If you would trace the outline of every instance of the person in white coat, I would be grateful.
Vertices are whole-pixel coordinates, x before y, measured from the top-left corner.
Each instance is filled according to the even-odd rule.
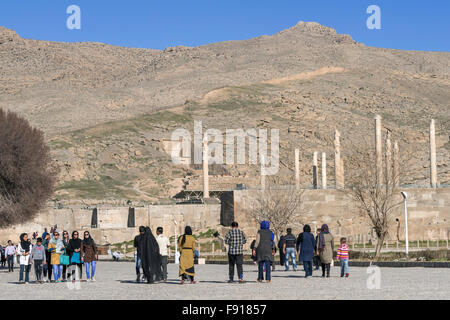
[[[19,257],[20,271],[19,279],[19,283],[24,283],[28,284],[29,282],[29,274],[31,266],[32,261],[31,256],[32,245],[31,244],[28,240],[28,236],[26,233],[22,233],[20,237],[20,242],[17,249],[17,253]],[[25,281],[24,278],[24,272],[25,274]]]

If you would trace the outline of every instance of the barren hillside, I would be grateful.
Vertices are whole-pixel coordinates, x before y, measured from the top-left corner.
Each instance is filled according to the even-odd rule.
[[[328,153],[330,185],[333,180],[333,134],[335,127],[341,131],[344,157],[351,152],[345,141],[360,141],[364,137],[372,137],[373,115],[382,114],[384,127],[391,130],[394,138],[399,140],[400,149],[418,151],[412,176],[404,178],[404,183],[427,184],[428,168],[427,128],[431,118],[436,119],[439,183],[450,183],[450,78],[450,53],[406,51],[367,47],[352,40],[350,36],[337,34],[333,29],[314,23],[299,22],[296,26],[273,35],[241,41],[229,41],[191,48],[177,47],[158,50],[124,48],[96,43],[60,43],[22,39],[14,31],[0,27],[0,107],[17,111],[46,133],[57,165],[61,168],[61,178],[55,198],[114,198],[147,200],[172,196],[183,188],[194,188],[199,185],[198,170],[173,165],[161,142],[169,138],[173,129],[181,127],[192,130],[194,119],[202,120],[204,129],[211,128],[280,128],[281,154],[281,175],[292,175],[293,148],[301,147],[302,184],[310,185],[312,151],[323,151]],[[225,176],[220,178],[211,177],[213,187],[221,181],[228,181],[226,188],[238,181],[252,185],[257,183],[258,168],[251,166],[224,166],[212,172]]]

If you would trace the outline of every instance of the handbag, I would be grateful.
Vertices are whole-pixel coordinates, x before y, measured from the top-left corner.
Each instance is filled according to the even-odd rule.
[[[66,254],[66,250],[64,250],[64,255],[63,253],[60,257],[60,264],[63,265],[68,265],[71,263],[69,262],[70,258],[69,255]]]
[[[71,264],[80,264],[81,262],[80,256],[80,252],[74,252],[72,255],[71,259],[70,260]]]

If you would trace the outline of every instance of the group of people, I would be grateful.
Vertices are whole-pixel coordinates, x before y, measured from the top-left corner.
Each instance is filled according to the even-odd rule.
[[[68,231],[63,231],[61,235],[55,227],[50,234],[45,230],[41,237],[37,236],[34,245],[26,233],[21,234],[17,248],[9,239],[7,247],[0,246],[1,262],[3,268],[8,262],[8,271],[13,273],[15,256],[20,266],[19,283],[29,283],[29,274],[33,264],[37,283],[49,282],[82,281],[83,269],[81,265],[85,265],[87,281],[95,281],[96,262],[98,261],[98,249],[89,232],[85,230],[80,240],[78,231],[73,231],[70,239]],[[288,227],[286,235],[280,237],[278,248],[280,252],[280,264],[285,266],[285,270],[289,271],[289,260],[291,260],[293,271],[297,270],[296,256],[303,264],[306,278],[311,277],[313,273],[313,263],[317,271],[322,266],[322,277],[330,277],[330,267],[333,260],[334,248],[334,239],[325,223],[318,231],[315,237],[311,232],[311,228],[308,224],[303,227],[303,232],[296,237],[292,234],[292,229]],[[149,227],[139,226],[139,233],[134,240],[134,245],[137,249],[136,256],[136,268],[137,282],[144,281],[151,283],[162,281],[167,281],[168,250],[170,246],[170,240],[164,235],[162,226],[157,228],[155,237]],[[257,281],[271,283],[271,272],[274,267],[274,257],[276,253],[275,236],[271,229],[269,221],[262,221],[255,240],[251,243],[252,258],[258,266],[258,276]],[[239,283],[244,283],[243,264],[243,247],[247,240],[244,232],[240,230],[237,222],[233,222],[224,242],[228,245],[229,283],[234,282],[234,270],[236,265]],[[179,274],[183,285],[187,279],[195,285],[195,272],[194,265],[196,242],[190,226],[186,226],[184,234],[177,239],[179,251]],[[341,261],[341,277],[349,277],[349,248],[346,242],[346,238],[341,238],[336,258]]]
[[[286,235],[280,237],[278,244],[280,252],[280,264],[285,266],[285,270],[289,271],[289,260],[291,260],[294,271],[297,270],[296,258],[298,253],[298,258],[303,264],[305,272],[305,278],[312,277],[313,271],[313,261],[318,271],[321,264],[322,270],[322,277],[330,277],[330,269],[334,253],[334,242],[333,237],[329,230],[328,225],[324,224],[317,232],[316,238],[311,232],[311,228],[308,224],[303,227],[303,232],[296,237],[292,233],[292,229],[288,227]],[[271,271],[275,268],[274,257],[276,253],[275,235],[270,229],[270,221],[262,221],[255,240],[251,243],[252,254],[252,258],[258,265],[258,276],[257,281],[261,283],[264,279],[264,271],[266,283],[270,283],[271,279]],[[232,227],[225,239],[225,243],[229,245],[228,253],[229,269],[229,283],[233,283],[235,264],[237,268],[239,281],[244,283],[243,274],[243,246],[247,241],[244,232],[238,229],[238,222],[233,222]],[[349,277],[349,269],[348,265],[349,257],[349,248],[346,242],[346,238],[341,238],[337,253],[336,259],[341,261],[341,277]]]
[[[21,233],[17,247],[9,239],[8,244],[5,248],[1,247],[2,261],[8,262],[8,272],[14,272],[14,260],[16,259],[19,264],[19,283],[29,284],[31,267],[33,264],[37,283],[52,282],[57,283],[70,280],[73,282],[82,280],[83,269],[82,265],[85,264],[86,275],[87,281],[95,281],[96,263],[98,259],[98,250],[96,245],[89,232],[84,230],[83,239],[80,239],[78,231],[73,231],[70,238],[68,231],[63,231],[61,235],[55,226],[49,234],[46,228],[41,237],[34,235],[35,239],[33,244],[27,233]]]

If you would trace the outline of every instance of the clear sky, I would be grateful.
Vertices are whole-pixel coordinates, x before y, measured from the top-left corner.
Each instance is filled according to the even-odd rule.
[[[0,25],[16,30],[23,38],[57,41],[94,41],[123,46],[160,49],[177,45],[195,46],[219,41],[247,39],[265,34],[270,35],[294,25],[299,21],[315,21],[335,29],[340,33],[350,34],[354,39],[369,46],[413,50],[450,51],[450,0],[269,0],[169,0],[163,1],[143,0],[0,0]],[[74,4],[81,8],[81,30],[69,30],[66,26],[66,21],[69,16],[66,12],[67,7]],[[365,12],[369,5],[378,5],[381,10],[381,30],[369,30],[366,25],[366,20],[370,15]]]

